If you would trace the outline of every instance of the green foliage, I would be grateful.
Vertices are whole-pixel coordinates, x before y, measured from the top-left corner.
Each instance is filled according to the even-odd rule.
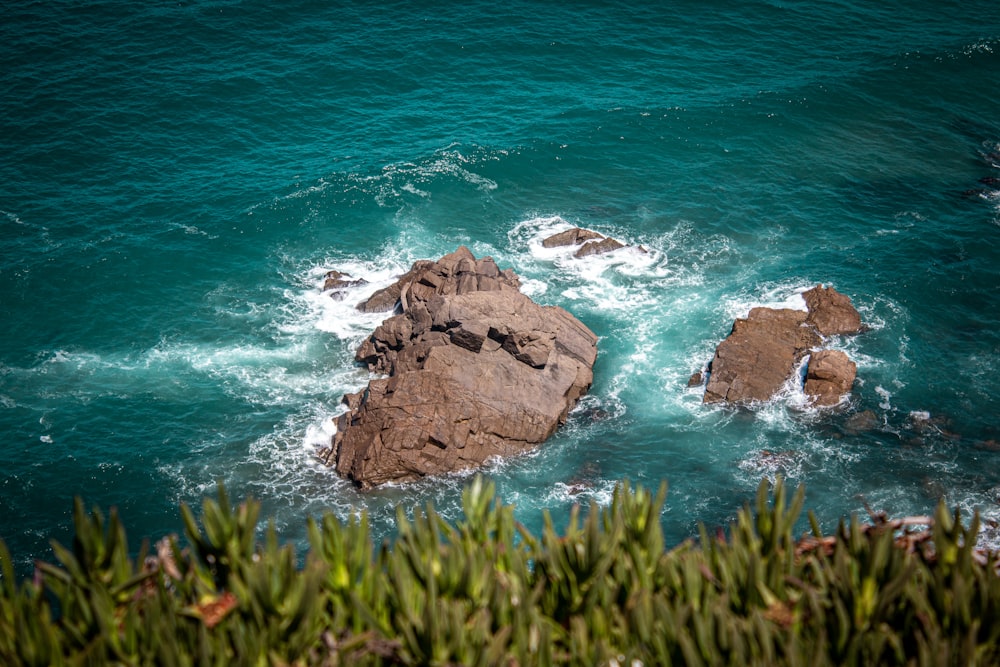
[[[17,584],[7,549],[0,542],[0,664],[9,665],[626,665],[889,665],[1000,664],[1000,560],[975,548],[979,517],[966,527],[942,505],[933,518],[843,522],[827,537],[811,515],[812,535],[793,536],[805,493],[762,482],[754,505],[741,511],[726,534],[711,535],[702,527],[699,538],[666,550],[660,520],[666,486],[655,492],[621,483],[609,507],[574,508],[566,528],[559,532],[547,514],[541,535],[531,535],[495,497],[493,485],[477,478],[463,494],[464,517],[451,526],[430,507],[409,517],[400,509],[395,543],[375,549],[364,514],[340,521],[330,514],[308,524],[310,549],[301,567],[291,546],[279,544],[272,524],[258,541],[259,504],[250,500],[233,508],[221,487],[218,500],[204,500],[200,517],[182,506],[187,547],[172,535],[132,556],[118,516],[74,505],[75,538],[70,548],[53,543],[56,564],[39,563],[33,580]]]

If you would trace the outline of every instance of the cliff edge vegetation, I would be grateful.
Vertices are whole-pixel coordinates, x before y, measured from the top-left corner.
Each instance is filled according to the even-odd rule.
[[[218,500],[205,499],[199,520],[187,505],[181,508],[187,538],[170,537],[132,552],[114,509],[107,516],[76,501],[73,544],[53,544],[56,564],[39,563],[33,580],[16,582],[9,554],[0,543],[0,663],[7,665],[560,665],[853,665],[1000,664],[1000,584],[998,555],[976,549],[978,516],[967,527],[941,504],[933,517],[842,521],[831,534],[824,534],[810,514],[811,533],[793,535],[804,497],[802,489],[791,495],[782,481],[761,483],[754,506],[745,507],[728,529],[666,548],[659,518],[666,494],[620,483],[610,506],[574,512],[561,532],[547,518],[540,536],[527,531],[497,499],[492,485],[478,478],[463,492],[464,517],[451,524],[429,507],[410,518],[400,509],[395,540],[374,546],[364,514],[344,522],[329,514],[308,524],[310,549],[300,561],[291,545],[280,545],[273,527],[258,532],[259,504],[249,500],[233,508],[221,487]]]

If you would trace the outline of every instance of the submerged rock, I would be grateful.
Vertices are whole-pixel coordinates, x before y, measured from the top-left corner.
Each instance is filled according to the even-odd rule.
[[[848,435],[858,435],[865,432],[873,431],[881,427],[882,424],[876,414],[871,410],[865,410],[851,415],[843,422],[842,429]]]
[[[596,335],[563,308],[539,306],[518,290],[519,280],[512,270],[500,271],[491,258],[477,260],[465,247],[435,262],[419,262],[377,301],[384,306],[394,294],[401,313],[385,320],[357,350],[356,359],[387,378],[372,380],[364,391],[344,397],[350,410],[336,419],[337,430],[330,447],[319,454],[324,461],[362,488],[476,467],[493,457],[517,454],[533,448],[552,435],[593,382],[592,368],[596,357]]]
[[[729,336],[719,344],[711,364],[703,402],[741,404],[767,400],[776,395],[793,376],[800,362],[814,349],[820,346],[824,336],[860,332],[862,328],[859,315],[846,296],[821,285],[802,294],[809,311],[787,309],[753,308],[745,319],[737,319]],[[806,393],[814,397],[814,405],[835,405],[842,395],[849,392],[855,378],[856,367],[843,353],[825,354],[817,351],[812,380],[807,383]]]

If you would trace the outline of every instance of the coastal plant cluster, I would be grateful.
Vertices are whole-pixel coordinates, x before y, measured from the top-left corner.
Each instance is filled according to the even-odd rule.
[[[34,579],[17,584],[7,549],[0,544],[0,664],[9,665],[710,665],[975,665],[1000,664],[1000,583],[998,554],[976,551],[977,517],[968,528],[942,505],[919,529],[910,521],[842,521],[834,533],[825,536],[810,513],[811,534],[798,538],[792,534],[803,503],[803,489],[791,495],[782,482],[761,484],[754,507],[744,507],[727,532],[701,529],[699,537],[667,550],[659,520],[667,487],[656,492],[620,483],[610,506],[574,510],[564,531],[557,531],[548,515],[540,535],[530,534],[496,498],[493,485],[478,478],[463,491],[464,518],[450,524],[430,507],[410,517],[399,511],[396,539],[375,548],[364,514],[342,521],[330,514],[308,524],[310,551],[299,561],[291,545],[280,545],[273,524],[258,538],[259,504],[250,500],[233,508],[221,487],[218,500],[205,499],[200,519],[182,505],[187,540],[171,537],[131,553],[119,517],[75,504],[75,537],[70,548],[54,544],[56,564],[38,563]]]

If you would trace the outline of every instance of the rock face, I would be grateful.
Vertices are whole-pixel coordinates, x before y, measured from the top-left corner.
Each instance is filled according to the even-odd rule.
[[[746,319],[737,319],[729,336],[717,347],[703,399],[705,403],[723,402],[741,404],[767,400],[773,397],[793,375],[799,363],[829,335],[857,333],[862,329],[859,315],[846,296],[820,285],[802,294],[809,311],[785,309],[753,308]],[[821,351],[813,353],[804,390],[813,400],[814,405],[828,406],[838,403],[842,395],[849,392],[856,376],[856,366],[841,352]]]
[[[542,240],[542,246],[548,248],[575,245],[581,246],[573,255],[578,258],[610,252],[625,247],[623,243],[594,231],[576,227],[559,233]]]
[[[839,335],[848,335],[860,333],[863,329],[861,322],[860,315],[847,296],[837,292],[831,287],[824,287],[820,285],[801,294],[807,303],[808,313],[807,322],[815,327],[822,336]]]
[[[805,393],[813,397],[813,404],[817,406],[831,406],[839,403],[842,396],[850,392],[856,377],[857,366],[844,352],[837,350],[821,350],[811,354],[808,365],[804,389]]]
[[[518,290],[518,278],[511,270],[500,271],[491,258],[477,259],[463,247],[435,262],[419,262],[392,287],[382,291],[358,307],[398,308],[402,312],[384,321],[357,351],[356,359],[387,378],[372,380],[364,391],[343,397],[350,410],[337,419],[337,431],[329,448],[321,452],[319,457],[362,488],[479,466],[491,457],[517,454],[532,448],[550,437],[591,384],[597,337],[563,308],[539,306]]]
[[[706,403],[720,402],[743,403],[768,400],[778,392],[791,375],[792,371],[814,345],[821,343],[820,335],[811,327],[805,325],[807,312],[787,309],[753,308],[746,319],[736,319],[731,334],[717,346],[703,400]]]

